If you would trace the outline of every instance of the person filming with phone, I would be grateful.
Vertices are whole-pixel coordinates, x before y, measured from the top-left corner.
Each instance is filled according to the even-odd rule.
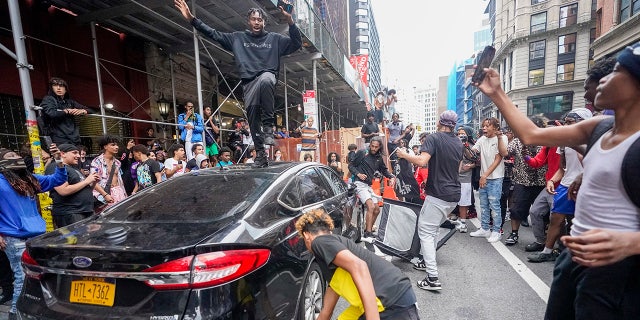
[[[190,22],[193,27],[206,36],[218,42],[224,49],[232,51],[241,77],[244,97],[251,133],[257,154],[253,167],[268,167],[268,159],[264,145],[274,145],[273,129],[274,125],[274,103],[275,87],[280,66],[280,57],[294,52],[300,48],[302,44],[301,34],[292,17],[291,12],[286,11],[283,6],[279,6],[280,11],[285,18],[289,26],[289,36],[271,32],[265,31],[266,14],[261,8],[249,8],[247,15],[248,30],[228,33],[215,30],[193,15],[187,5],[185,0],[174,0],[175,7],[179,10],[185,19]],[[287,9],[293,9],[287,5]]]

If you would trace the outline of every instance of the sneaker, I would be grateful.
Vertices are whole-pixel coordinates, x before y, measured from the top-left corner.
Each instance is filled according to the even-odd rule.
[[[260,152],[256,157],[253,164],[252,163],[252,167],[257,168],[263,168],[268,166],[268,159],[265,152]]]
[[[519,238],[518,233],[512,232],[510,234],[505,241],[505,244],[508,245],[514,245],[519,242],[518,241]]]
[[[543,250],[544,248],[544,244],[542,243],[534,242],[530,244],[529,244],[525,247],[525,251],[528,252],[538,252]]]
[[[501,227],[499,232],[501,236],[504,235],[503,227],[502,229]]]
[[[414,263],[413,264],[413,268],[416,270],[425,271],[426,269],[426,265],[424,260],[422,259],[420,259],[420,260]]]
[[[491,231],[480,228],[480,229],[470,233],[469,235],[472,237],[482,237],[487,238],[491,235]]]
[[[467,233],[468,231],[468,229],[466,223],[462,222],[460,222],[456,224],[456,229],[461,233]]]
[[[418,287],[425,290],[433,290],[431,291],[437,290],[441,290],[441,284],[438,278],[439,277],[431,277],[427,276],[422,280],[417,282]]]
[[[361,241],[367,242],[368,243],[372,243],[375,241],[376,235],[372,232],[365,231],[361,239]]]
[[[527,259],[531,262],[537,262],[535,263],[542,262],[555,261],[557,256],[552,252],[553,253],[549,253],[537,252],[528,256]]]
[[[500,232],[491,232],[491,233],[487,240],[490,243],[492,243],[500,241],[502,234],[501,236]]]
[[[264,128],[263,131],[263,143],[266,145],[275,145],[275,143],[273,131],[271,128]]]

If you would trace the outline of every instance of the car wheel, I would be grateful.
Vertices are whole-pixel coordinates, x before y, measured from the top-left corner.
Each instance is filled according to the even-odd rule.
[[[302,290],[302,295],[298,309],[299,310],[298,317],[299,320],[314,320],[318,318],[323,305],[323,300],[326,287],[325,281],[322,274],[319,266],[316,262],[312,262],[311,266],[304,282]]]

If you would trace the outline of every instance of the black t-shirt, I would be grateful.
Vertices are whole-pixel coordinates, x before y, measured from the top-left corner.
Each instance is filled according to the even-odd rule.
[[[160,165],[157,161],[151,159],[147,159],[146,161],[138,165],[136,169],[138,184],[140,190],[144,189],[144,188],[152,186],[158,182],[156,178],[155,173],[161,172]]]
[[[187,161],[186,165],[186,169],[193,170],[198,170],[199,168],[199,167],[196,162],[196,159],[194,158],[190,159],[192,160]]]
[[[374,133],[378,133],[379,132],[379,128],[377,123],[371,123],[367,122],[362,126],[361,131],[361,133],[366,134]],[[371,139],[374,136],[365,138],[365,143],[369,143]]]
[[[60,195],[54,188],[50,192],[50,196],[53,200],[52,211],[51,209],[52,215],[59,216],[70,214],[85,214],[93,212],[93,197],[92,190],[94,189],[90,186],[86,186],[75,193],[65,196]],[[70,186],[85,180],[85,176],[77,168],[67,165],[67,181]],[[47,175],[54,174],[57,165],[53,160],[45,169],[45,174]]]
[[[429,175],[426,185],[426,194],[448,202],[459,202],[461,193],[459,178],[459,164],[463,157],[463,145],[459,138],[456,137],[453,132],[437,132],[427,136],[419,151],[429,153],[431,157],[428,163]]]
[[[408,277],[398,268],[388,261],[377,256],[372,252],[346,238],[339,235],[328,234],[317,236],[311,244],[312,251],[320,266],[327,281],[331,282],[337,267],[332,263],[338,253],[344,250],[348,250],[356,256],[366,262],[370,272],[375,292],[385,308],[395,306],[402,299],[404,294],[407,290],[411,290],[411,283]]]

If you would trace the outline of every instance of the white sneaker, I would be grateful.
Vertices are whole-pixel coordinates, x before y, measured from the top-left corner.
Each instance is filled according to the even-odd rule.
[[[458,232],[463,233],[467,233],[468,231],[468,229],[466,223],[460,222],[458,220],[458,223],[456,223],[455,228],[456,228]]]
[[[490,230],[486,230],[481,228],[469,234],[472,237],[480,237],[489,238],[491,235],[492,234]]]
[[[500,232],[491,232],[491,233],[487,240],[490,243],[497,242],[501,240],[501,236]]]

